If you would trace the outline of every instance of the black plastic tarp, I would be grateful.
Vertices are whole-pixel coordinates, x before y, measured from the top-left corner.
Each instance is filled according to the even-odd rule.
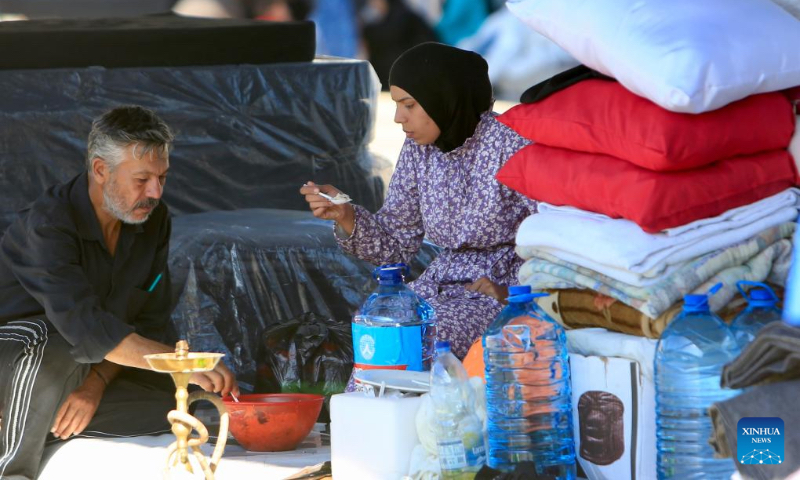
[[[0,22],[0,69],[78,68],[97,66],[108,68],[237,64],[266,64],[288,62],[309,62],[313,60],[316,48],[314,23],[309,21],[295,22],[270,22],[240,19],[213,19],[186,17],[168,14],[126,18],[54,19],[12,22]]]
[[[171,319],[179,337],[188,339],[192,350],[223,352],[244,388],[255,386],[259,365],[274,364],[274,352],[265,351],[265,332],[274,325],[287,324],[309,312],[341,324],[349,325],[353,313],[376,286],[371,276],[374,266],[346,254],[338,247],[333,236],[331,222],[316,219],[309,212],[250,209],[187,215],[174,219],[169,263],[176,306]],[[435,256],[437,248],[425,242],[411,268],[410,279],[416,278]],[[280,372],[270,372],[270,379]]]
[[[0,230],[4,230],[17,211],[39,196],[49,185],[69,179],[84,169],[86,142],[92,119],[111,107],[123,104],[137,104],[155,110],[177,133],[165,193],[165,200],[175,215],[208,211],[254,208],[308,209],[298,190],[307,179],[335,185],[368,208],[377,209],[383,201],[383,182],[373,173],[374,161],[366,146],[371,137],[378,86],[372,69],[366,61],[339,59],[318,59],[313,62],[260,65],[227,65],[198,67],[100,68],[19,70],[0,71],[0,206]]]

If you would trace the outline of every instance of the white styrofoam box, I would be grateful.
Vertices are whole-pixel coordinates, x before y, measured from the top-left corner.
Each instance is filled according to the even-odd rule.
[[[415,418],[421,403],[421,397],[417,396],[399,398],[369,397],[360,392],[333,395],[331,399],[331,457],[334,480],[390,480],[399,479],[408,473],[410,457],[413,449],[419,442],[416,429]]]
[[[653,382],[653,370],[657,340],[648,338],[609,331],[603,328],[582,328],[580,329],[570,330],[566,332],[568,352],[581,354],[585,356],[614,357],[624,358],[638,362],[642,373],[647,380]]]
[[[589,480],[647,480],[656,478],[655,391],[652,377],[644,376],[639,362],[625,358],[593,356],[570,353],[574,428],[577,458]],[[581,447],[581,430],[583,426],[585,438],[593,439],[594,444]],[[581,413],[579,407],[593,417],[581,426]],[[621,404],[621,427],[619,417]]]

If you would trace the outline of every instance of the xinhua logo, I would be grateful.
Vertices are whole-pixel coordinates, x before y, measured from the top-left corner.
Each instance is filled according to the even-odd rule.
[[[775,417],[746,417],[739,420],[737,428],[737,459],[741,464],[754,465],[760,465],[781,464],[784,460],[784,423],[782,419]]]

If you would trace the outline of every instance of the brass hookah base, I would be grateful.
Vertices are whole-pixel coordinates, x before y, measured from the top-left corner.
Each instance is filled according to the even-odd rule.
[[[176,387],[176,409],[169,412],[167,417],[172,425],[171,429],[177,440],[168,447],[167,463],[164,473],[164,478],[170,478],[170,470],[180,463],[186,471],[193,474],[194,472],[189,456],[189,449],[201,468],[206,480],[214,480],[214,475],[224,451],[228,435],[229,415],[225,406],[218,395],[204,392],[196,392],[189,395],[187,389],[190,377],[195,373],[213,370],[224,354],[218,353],[209,353],[189,352],[188,342],[181,340],[176,343],[175,353],[145,355],[144,357],[154,371],[171,374]],[[188,406],[199,400],[206,400],[214,404],[220,415],[220,423],[217,442],[209,462],[199,447],[208,441],[208,429],[195,417],[188,413]],[[193,430],[197,431],[198,437],[189,437]]]

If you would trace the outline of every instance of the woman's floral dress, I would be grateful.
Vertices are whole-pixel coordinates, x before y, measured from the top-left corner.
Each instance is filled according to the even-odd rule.
[[[438,325],[438,338],[450,341],[452,351],[460,358],[464,357],[472,343],[480,336],[502,307],[498,301],[485,295],[468,291],[464,286],[485,276],[499,285],[514,285],[521,262],[514,252],[514,239],[519,224],[528,214],[535,213],[536,203],[500,184],[494,176],[510,157],[529,142],[495,119],[495,114],[488,112],[483,114],[474,134],[460,147],[446,154],[433,145],[419,145],[411,139],[405,141],[383,206],[375,215],[360,206],[355,205],[355,229],[350,237],[337,236],[338,242],[345,251],[376,265],[409,261],[417,252],[424,237],[441,248],[441,252],[422,275],[408,285],[435,308]]]

